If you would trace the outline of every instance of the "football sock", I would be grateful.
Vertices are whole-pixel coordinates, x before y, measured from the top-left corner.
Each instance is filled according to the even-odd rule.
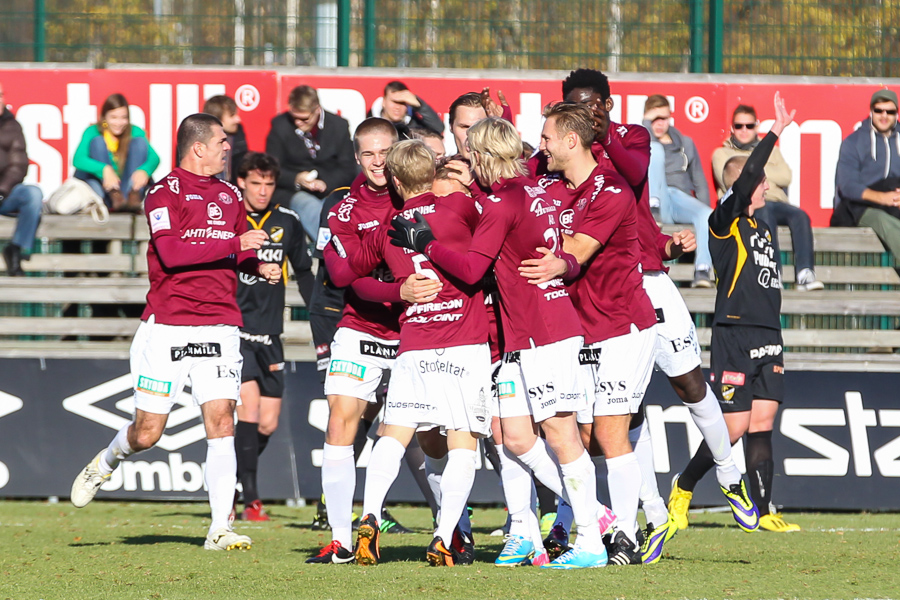
[[[594,553],[599,553],[602,548],[602,540],[597,520],[598,516],[599,503],[597,499],[595,467],[587,451],[583,451],[582,455],[574,461],[560,465],[565,487],[573,513],[578,535],[576,543]],[[635,513],[637,500],[635,498]]]
[[[571,505],[563,499],[560,498],[557,509],[557,515],[553,526],[560,525],[564,528],[566,532],[571,532],[574,516]]]
[[[629,440],[632,444],[635,456],[640,467],[642,481],[640,491],[640,498],[647,521],[656,527],[668,521],[668,512],[665,501],[660,497],[653,460],[653,451],[651,439],[647,423],[645,419],[638,427],[629,431]]]
[[[452,540],[453,532],[459,521],[461,514],[466,511],[467,502],[474,482],[477,462],[476,451],[458,448],[449,450],[447,463],[441,483],[442,517],[435,534],[448,543]]]
[[[397,440],[388,436],[383,436],[375,443],[366,472],[366,478],[363,509],[363,515],[373,514],[380,521],[384,501],[389,490],[399,473],[400,464],[407,449]],[[331,512],[331,505],[329,499],[329,515]]]
[[[106,476],[112,473],[120,462],[135,452],[134,451],[127,440],[128,430],[132,423],[128,423],[120,429],[108,447],[105,453],[101,454],[98,464],[98,468],[99,472],[102,476]]]
[[[526,452],[518,456],[520,461],[532,470],[534,476],[557,495],[561,497],[566,498],[565,492],[559,467],[554,457],[551,456],[550,451],[545,442],[542,438],[538,437],[533,447]]]
[[[261,455],[265,450],[268,444],[271,437],[270,435],[266,435],[261,433],[257,430],[258,446],[258,455]]]
[[[447,455],[439,459],[433,458],[425,455],[425,467],[428,483],[435,501],[435,507],[433,510],[433,517],[436,523],[440,517],[440,509],[441,505],[440,488],[442,476],[447,463]]]
[[[557,495],[543,484],[539,481],[535,479],[534,482],[540,514],[541,517],[547,514],[552,513],[557,511]]]
[[[685,403],[690,412],[694,422],[701,432],[706,443],[715,461],[717,480],[722,487],[728,488],[732,485],[740,482],[741,475],[732,457],[732,447],[728,430],[722,414],[721,408],[710,386],[707,384],[705,398],[697,403]]]
[[[235,488],[237,482],[236,471],[237,467],[234,444],[234,435],[207,440],[207,452],[205,474],[205,482],[208,490],[212,521],[209,530],[210,535],[221,528],[229,528],[229,516],[232,508]]]
[[[686,491],[693,491],[696,485],[708,471],[716,465],[712,454],[705,440],[704,440],[684,470],[680,475],[678,479],[678,487]]]
[[[354,453],[354,457],[358,460],[364,449],[368,441],[367,434],[373,423],[361,418],[353,444]]]
[[[758,507],[760,516],[770,514],[774,468],[772,445],[772,431],[764,431],[747,434],[746,468],[750,485],[749,494]]]
[[[429,483],[426,471],[425,462],[425,454],[414,436],[406,450],[404,460],[407,466],[428,505],[431,509],[434,516],[437,510],[437,502]]]
[[[327,509],[328,522],[332,530],[332,536],[333,540],[339,541],[344,548],[352,548],[352,506],[356,483],[356,467],[353,446],[338,446],[325,443],[323,447],[321,475],[323,495]]]
[[[499,476],[502,467],[498,449],[497,446],[491,438],[485,438],[481,440],[484,455],[488,460],[492,467],[495,473]]]
[[[636,535],[638,503],[641,485],[641,473],[637,458],[633,452],[618,457],[606,459],[608,472],[608,481],[611,503],[611,508],[616,515],[619,529],[623,531],[632,542],[636,542]]]
[[[543,534],[542,536],[540,521],[537,515],[538,496],[534,487],[532,487],[532,493],[527,519],[529,534],[526,538],[530,537],[535,549],[535,556],[539,555],[544,551],[543,546]],[[534,482],[533,478],[529,473],[529,479]]]
[[[510,525],[509,534],[522,536],[526,538],[530,538],[530,523],[532,488],[532,479],[530,470],[514,457],[511,452],[502,445],[496,445],[501,463],[501,483],[510,519]]]
[[[257,477],[259,450],[258,443],[258,423],[238,421],[235,427],[235,450],[237,461],[237,476],[242,485],[244,505],[248,505],[259,498],[257,487]]]

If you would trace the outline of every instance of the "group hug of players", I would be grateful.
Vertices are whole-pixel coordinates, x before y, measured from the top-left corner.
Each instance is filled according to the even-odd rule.
[[[651,215],[648,199],[649,132],[642,127],[609,122],[612,101],[605,75],[581,68],[563,82],[563,101],[547,107],[539,151],[524,158],[521,138],[507,118],[486,115],[478,94],[464,94],[450,107],[450,120],[475,115],[456,156],[440,162],[422,140],[399,140],[391,122],[369,117],[354,132],[355,151],[362,172],[341,201],[329,208],[319,242],[328,274],[317,285],[345,289],[343,314],[331,345],[324,387],[330,409],[321,474],[333,541],[306,562],[378,564],[383,503],[413,437],[426,452],[425,466],[439,509],[435,534],[425,554],[431,565],[469,564],[475,556],[466,506],[475,476],[479,438],[492,437],[500,457],[500,475],[510,518],[509,532],[497,565],[568,569],[657,562],[665,542],[686,525],[693,484],[712,468],[739,527],[749,532],[767,520],[789,526],[771,508],[771,423],[783,394],[779,274],[768,225],[753,218],[766,188],[763,167],[778,136],[793,117],[776,94],[774,126],[750,157],[735,158],[724,168],[729,190],[710,218],[711,249],[718,280],[712,348],[712,388],[704,381],[694,323],[663,263],[697,247],[691,231],[664,236]],[[705,440],[673,488],[669,508],[659,495],[642,403],[655,364],[666,374]],[[355,546],[351,540],[356,472],[353,444],[359,424],[389,369],[391,374],[378,438],[367,466],[363,510]],[[543,541],[533,502],[533,477],[558,495],[560,508],[551,535]],[[756,450],[748,449],[749,494],[731,454],[731,445],[746,433],[764,433]],[[599,503],[593,455],[606,457],[610,508]],[[642,532],[637,521],[639,502],[648,524]]]

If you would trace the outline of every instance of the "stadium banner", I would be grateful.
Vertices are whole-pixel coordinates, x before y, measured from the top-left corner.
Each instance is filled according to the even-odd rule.
[[[900,414],[895,402],[896,374],[800,372],[786,374],[786,399],[776,424],[774,501],[785,508],[892,510],[900,508]],[[133,407],[128,361],[73,359],[2,359],[0,369],[0,497],[68,497],[72,481],[85,464],[129,421]],[[260,462],[260,491],[265,499],[317,498],[320,493],[320,466],[328,411],[314,363],[287,363],[284,408],[280,424]],[[188,392],[179,396],[158,447],[127,459],[102,489],[101,497],[125,499],[205,499],[202,474],[206,451],[205,435],[199,409],[193,406]],[[702,438],[663,375],[656,372],[648,392],[646,413],[653,438],[655,462],[661,494],[668,495],[671,477],[683,468]],[[499,480],[486,461],[481,461],[471,502],[502,502]],[[388,499],[395,502],[422,502],[422,496],[405,466]],[[696,489],[694,506],[724,504],[711,472]],[[357,499],[362,496],[365,469],[371,449],[371,440],[357,462]],[[742,445],[736,446],[736,461],[743,466]]]
[[[537,147],[542,123],[541,110],[548,103],[561,99],[561,72],[448,71],[441,73],[411,70],[395,71],[363,69],[301,69],[261,71],[246,69],[115,68],[94,70],[34,67],[19,69],[1,65],[0,80],[5,82],[6,99],[25,130],[31,167],[26,181],[39,184],[47,196],[72,173],[71,158],[85,128],[97,119],[97,111],[108,93],[123,92],[133,107],[132,122],[143,127],[162,160],[156,178],[170,171],[174,159],[174,131],[184,117],[201,109],[204,98],[225,92],[236,99],[251,150],[264,150],[270,119],[286,109],[286,96],[295,85],[306,84],[317,88],[323,108],[344,115],[353,130],[381,100],[385,83],[399,78],[449,122],[448,107],[459,94],[489,86],[494,94],[501,89],[510,103],[515,124],[526,141]],[[762,132],[768,129],[774,117],[772,99],[775,91],[781,91],[789,108],[797,108],[796,121],[783,133],[779,146],[794,175],[788,190],[790,201],[806,210],[814,226],[827,227],[833,205],[835,168],[841,141],[867,117],[869,97],[881,84],[865,80],[816,78],[711,76],[616,74],[612,77],[613,121],[640,124],[647,95],[665,94],[672,104],[672,124],[695,141],[714,198],[710,155],[730,134],[730,117],[737,104],[752,104],[760,115]],[[449,152],[455,147],[448,128],[444,138]]]

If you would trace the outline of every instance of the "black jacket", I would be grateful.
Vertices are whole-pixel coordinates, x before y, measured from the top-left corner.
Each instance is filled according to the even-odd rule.
[[[326,192],[314,194],[323,199],[336,188],[350,185],[358,172],[347,120],[323,110],[324,119],[317,135],[317,142],[320,147],[315,158],[312,157],[304,142],[297,133],[293,119],[289,113],[282,113],[271,120],[271,128],[266,140],[266,152],[278,159],[281,169],[274,198],[275,202],[290,206],[290,197],[296,192],[295,181],[298,173],[313,170],[318,171],[318,178],[327,184]]]
[[[29,163],[26,153],[25,141],[22,128],[7,107],[0,116],[0,196],[7,196],[14,187],[23,182]]]
[[[228,140],[231,147],[229,151],[229,163],[228,178],[230,182],[236,184],[237,177],[237,173],[241,163],[249,151],[244,130],[242,124],[238,124],[237,130],[234,135],[228,134]]]

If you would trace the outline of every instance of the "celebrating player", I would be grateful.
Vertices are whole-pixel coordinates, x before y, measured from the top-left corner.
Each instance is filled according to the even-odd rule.
[[[223,170],[229,146],[220,121],[211,115],[197,114],[186,117],[177,131],[177,150],[181,164],[151,190],[144,205],[152,236],[147,254],[150,285],[146,308],[131,347],[131,369],[135,392],[135,420],[122,428],[106,449],[100,451],[76,478],[71,491],[72,503],[79,508],[88,504],[121,461],[132,454],[152,447],[161,438],[171,409],[186,382],[190,379],[193,401],[201,408],[208,441],[205,480],[209,493],[212,520],[204,547],[209,550],[250,549],[252,539],[232,531],[229,520],[236,480],[236,462],[234,446],[234,410],[240,395],[241,356],[238,329],[243,323],[236,300],[237,270],[275,282],[282,278],[280,265],[260,262],[255,253],[269,237],[264,230],[248,230],[244,208],[238,188],[214,176]]]

